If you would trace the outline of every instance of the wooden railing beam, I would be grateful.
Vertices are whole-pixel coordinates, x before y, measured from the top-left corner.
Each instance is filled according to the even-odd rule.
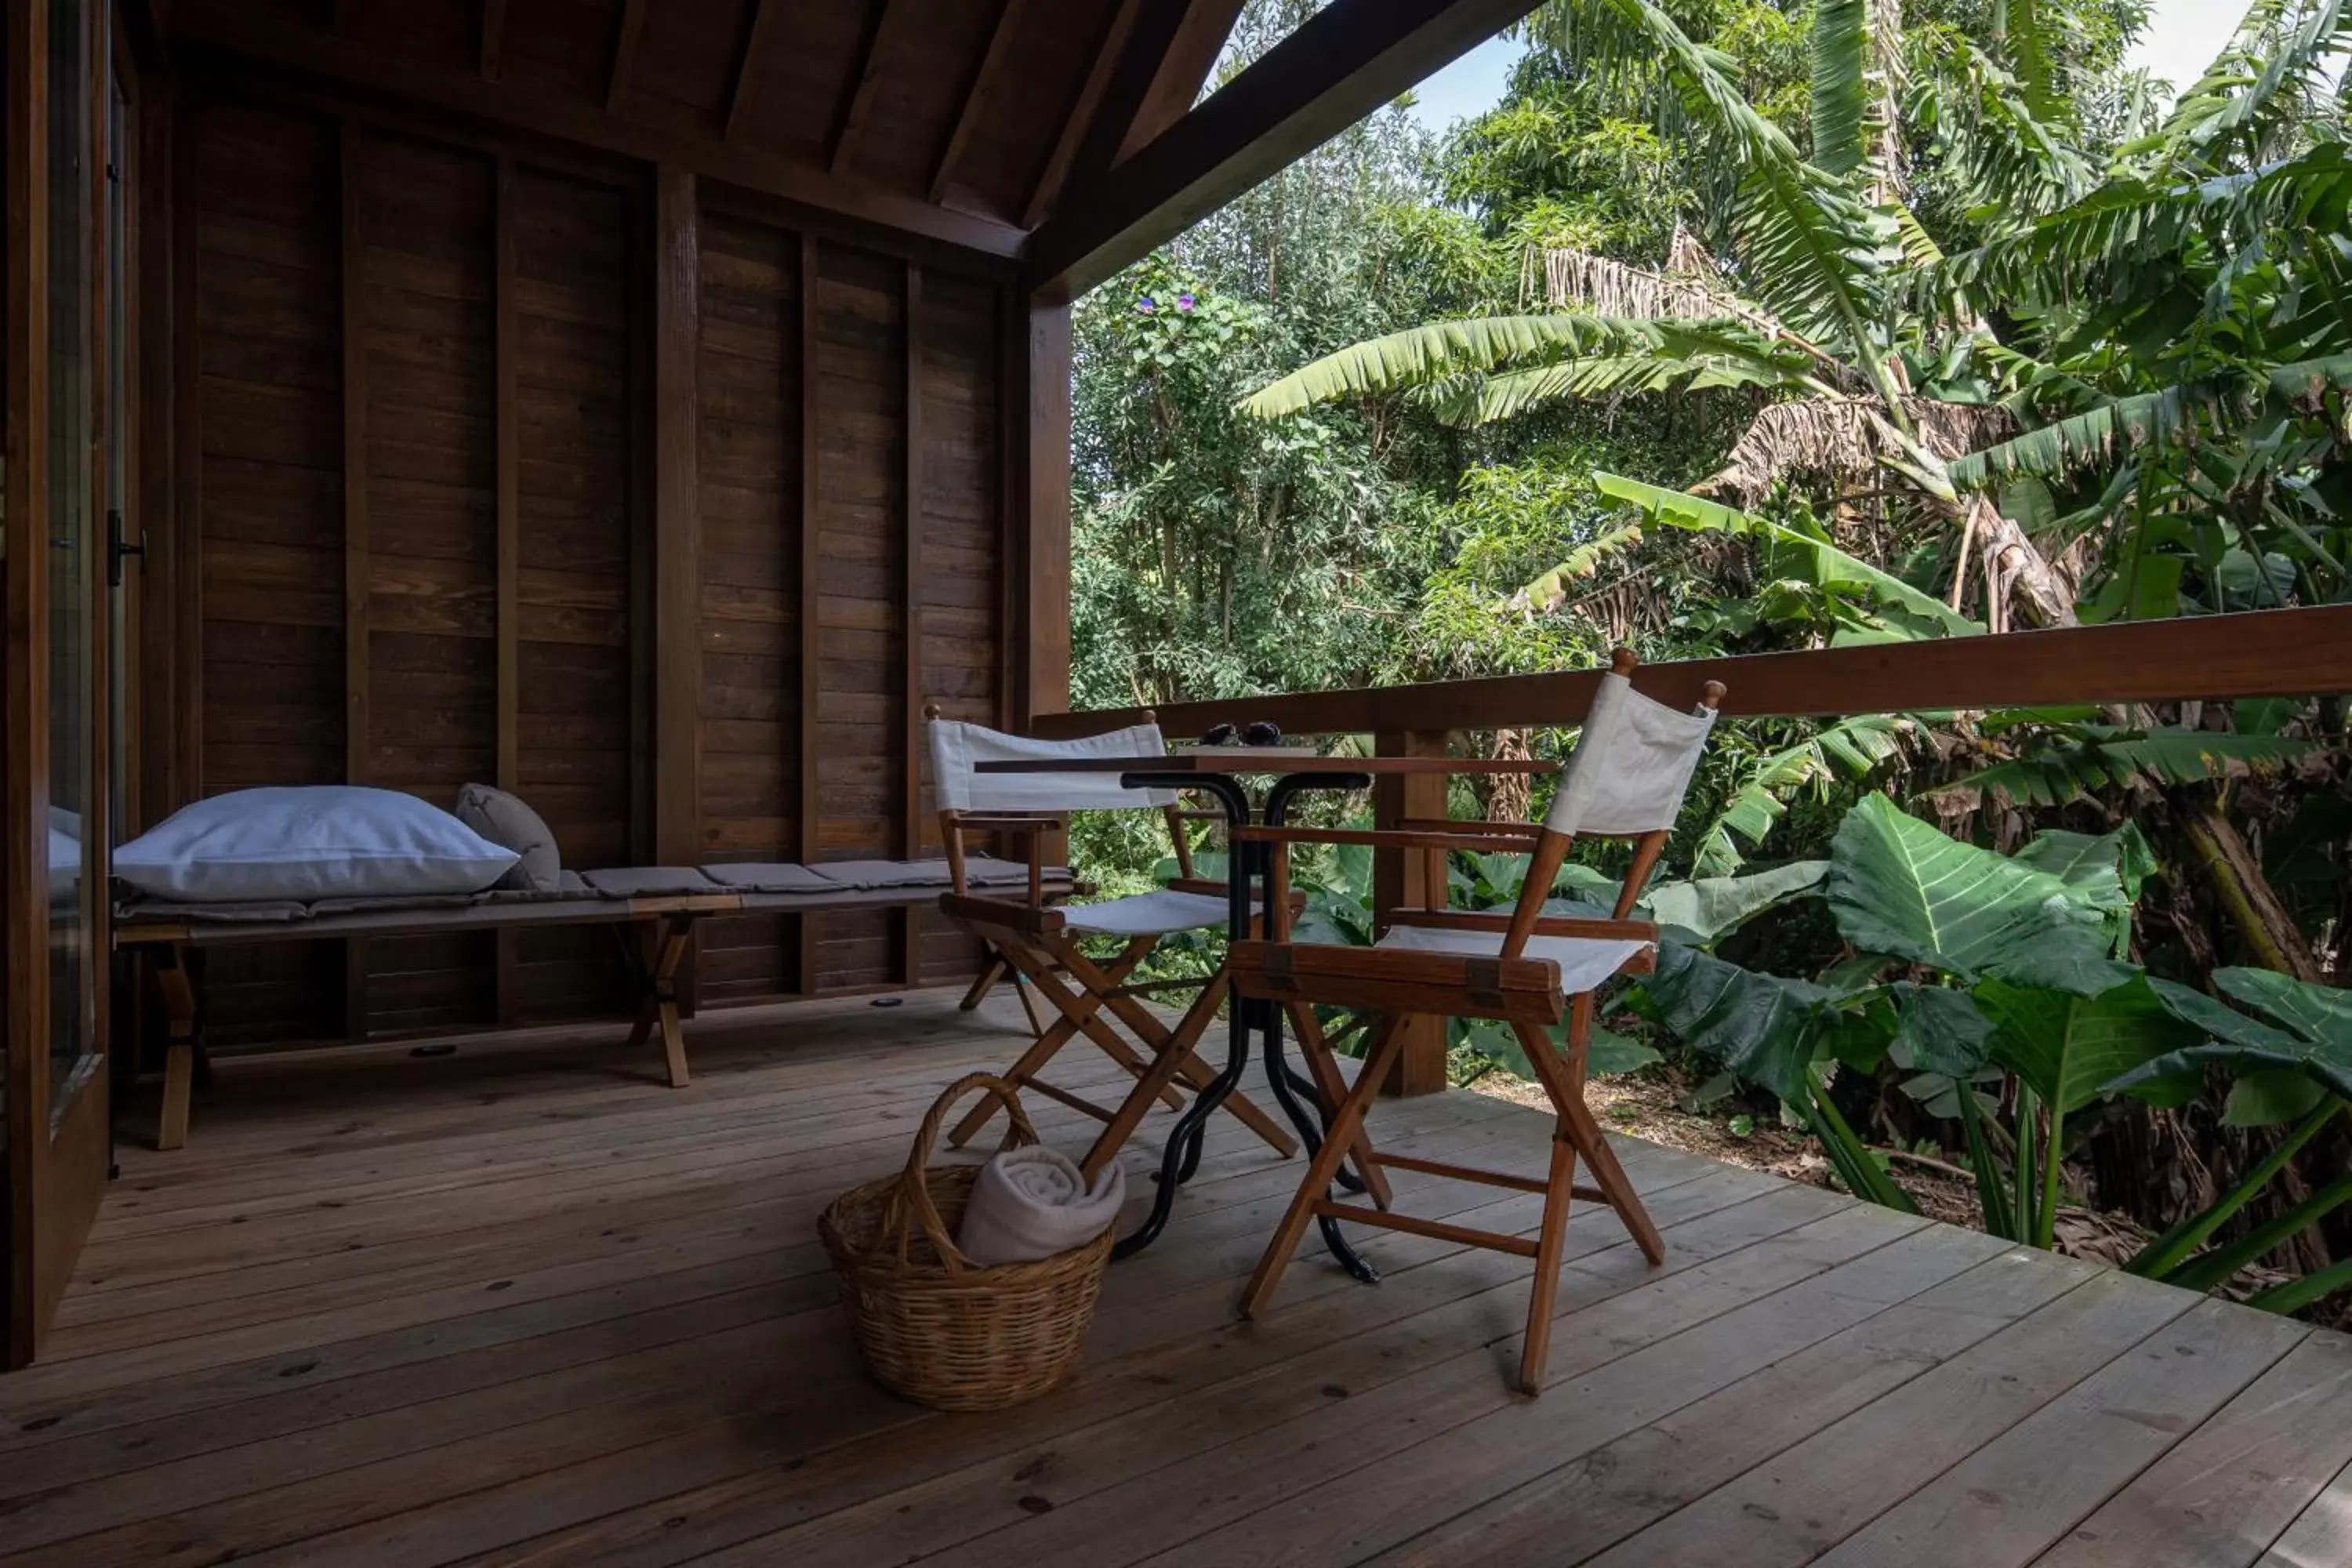
[[[1645,664],[1634,679],[1638,689],[1675,705],[1696,702],[1706,681],[1719,680],[1729,689],[1721,711],[1731,717],[1805,716],[2326,694],[2352,691],[2352,605],[2332,605],[1934,640]],[[1291,734],[1467,730],[1570,725],[1580,721],[1598,684],[1599,670],[1577,670],[1413,685],[1158,705],[1156,717],[1168,735],[1181,738],[1223,721],[1271,721]],[[1027,728],[1039,736],[1066,739],[1141,721],[1142,709],[1036,713]]]

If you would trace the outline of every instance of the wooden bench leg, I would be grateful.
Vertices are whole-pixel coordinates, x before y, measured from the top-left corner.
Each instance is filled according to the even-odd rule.
[[[183,1148],[188,1133],[197,1045],[197,1016],[195,994],[184,948],[176,943],[163,950],[156,960],[157,974],[167,1014],[169,1036],[156,1146],[161,1152]]]
[[[694,921],[689,918],[673,916],[651,930],[659,931],[658,950],[649,969],[647,994],[641,1003],[638,1017],[629,1042],[633,1047],[642,1042],[656,1025],[661,1034],[667,1080],[671,1088],[688,1088],[690,1078],[677,1003],[676,978],[690,942]]]
[[[1004,959],[992,948],[988,962],[959,1004],[960,1011],[975,1010],[1007,973]]]

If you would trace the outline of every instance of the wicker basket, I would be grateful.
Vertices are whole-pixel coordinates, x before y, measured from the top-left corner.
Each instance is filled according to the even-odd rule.
[[[961,1252],[951,1239],[978,1175],[978,1165],[924,1165],[950,1110],[975,1089],[993,1095],[1008,1111],[1005,1150],[1039,1142],[1011,1085],[987,1074],[971,1074],[949,1086],[926,1115],[903,1173],[843,1193],[820,1215],[819,1230],[838,1275],[842,1298],[861,1351],[878,1382],[908,1398],[943,1410],[971,1411],[1000,1409],[1044,1394],[1067,1375],[1082,1346],[1113,1244],[1112,1226],[1084,1247],[1039,1260],[981,1268]]]

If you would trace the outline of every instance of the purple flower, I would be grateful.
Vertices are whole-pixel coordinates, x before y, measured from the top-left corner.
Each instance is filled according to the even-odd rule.
[[[1187,291],[1179,294],[1176,302],[1178,311],[1189,313],[1195,309],[1196,301],[1193,294]]]
[[[1139,298],[1136,309],[1140,313],[1149,315],[1156,312],[1158,307],[1154,299],[1149,295]]]

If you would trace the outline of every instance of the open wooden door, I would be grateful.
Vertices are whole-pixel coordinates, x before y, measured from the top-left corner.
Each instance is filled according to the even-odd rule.
[[[35,1356],[101,1197],[110,1161],[103,978],[107,968],[108,727],[110,404],[117,404],[121,380],[107,372],[126,333],[106,330],[122,249],[107,231],[125,209],[110,190],[108,132],[120,121],[107,6],[74,0],[6,0],[6,237],[5,570],[5,993],[8,1364]]]

